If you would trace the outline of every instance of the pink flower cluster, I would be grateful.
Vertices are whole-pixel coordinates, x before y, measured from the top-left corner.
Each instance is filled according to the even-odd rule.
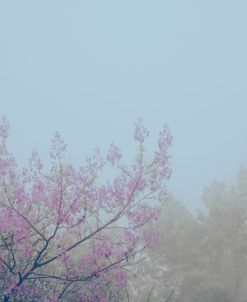
[[[138,142],[142,144],[149,135],[149,131],[148,130],[143,124],[143,123],[142,119],[138,119],[136,123],[135,124],[134,139]]]
[[[153,231],[153,225],[159,216],[159,210],[155,205],[155,200],[162,201],[165,191],[165,183],[171,173],[168,149],[173,141],[167,126],[160,132],[156,151],[151,159],[146,159],[143,145],[149,134],[141,119],[136,122],[134,137],[140,145],[132,165],[121,165],[122,152],[113,142],[104,158],[98,148],[94,154],[87,158],[83,166],[75,167],[66,161],[66,145],[58,132],[52,141],[51,166],[46,167],[39,157],[37,151],[33,151],[27,166],[22,169],[18,168],[14,156],[9,153],[6,142],[9,126],[5,118],[0,121],[0,194],[0,271],[1,291],[6,301],[71,301],[100,302],[112,301],[122,301],[118,294],[128,281],[128,273],[124,268],[133,263],[143,249],[148,247],[154,248],[158,238]],[[107,160],[115,171],[113,180],[99,185],[98,180]]]
[[[107,158],[108,161],[114,166],[119,162],[122,156],[121,150],[113,143],[112,143],[108,151]]]

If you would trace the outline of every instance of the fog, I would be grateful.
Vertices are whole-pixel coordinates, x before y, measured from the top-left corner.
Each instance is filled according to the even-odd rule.
[[[174,139],[170,153],[172,157],[171,164],[173,172],[167,187],[168,192],[185,207],[180,214],[188,217],[188,224],[197,224],[197,213],[207,208],[203,200],[204,189],[214,181],[224,181],[229,188],[235,183],[240,166],[246,164],[247,102],[247,82],[246,1],[191,1],[115,1],[111,0],[99,1],[24,1],[1,1],[0,6],[0,115],[5,115],[11,125],[9,145],[21,166],[27,161],[33,148],[37,148],[44,159],[48,159],[51,139],[56,130],[60,132],[68,146],[69,160],[79,165],[98,145],[104,150],[113,141],[123,149],[125,163],[129,163],[135,147],[132,137],[133,125],[137,118],[141,118],[150,131],[150,141],[146,152],[151,151],[164,122],[170,129]],[[235,274],[242,280],[236,292],[225,292],[224,288],[230,288],[238,278],[234,276],[220,284],[222,274],[206,280],[215,284],[215,296],[201,301],[247,301],[241,295],[246,279],[241,279],[244,273],[236,270]],[[186,279],[187,290],[183,288],[185,277],[180,277],[181,287],[184,292],[183,302],[193,279]],[[205,223],[214,233],[213,223],[221,223],[215,220],[210,225],[208,217]],[[183,270],[182,261],[179,257],[177,270]],[[165,297],[173,290],[172,286],[163,293]],[[212,276],[214,272],[204,272],[202,279],[208,274]],[[209,236],[203,227],[204,236]],[[216,295],[225,295],[223,300]],[[209,290],[212,295],[214,291],[211,286]]]

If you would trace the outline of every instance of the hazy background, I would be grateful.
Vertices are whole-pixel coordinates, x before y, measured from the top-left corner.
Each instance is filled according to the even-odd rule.
[[[241,163],[246,163],[247,97],[247,48],[246,35],[247,21],[246,16],[247,2],[238,0],[176,1],[113,0],[95,1],[54,1],[0,1],[0,115],[6,115],[11,124],[10,147],[21,164],[25,163],[33,147],[37,148],[43,157],[47,158],[52,134],[57,130],[63,135],[68,145],[70,158],[77,164],[98,145],[105,147],[113,140],[127,152],[133,147],[131,138],[134,120],[139,117],[143,118],[154,138],[164,122],[168,124],[174,136],[172,155],[173,175],[168,187],[194,211],[200,207],[200,198],[204,186],[216,179],[232,182]]]

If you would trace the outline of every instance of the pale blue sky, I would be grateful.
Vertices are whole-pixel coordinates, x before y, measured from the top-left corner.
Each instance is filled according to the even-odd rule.
[[[132,126],[137,117],[142,117],[154,136],[164,122],[168,123],[174,136],[173,155],[173,176],[168,187],[192,209],[199,207],[203,187],[215,179],[232,181],[240,164],[247,162],[247,84],[247,42],[246,38],[247,20],[246,16],[247,2],[238,0],[176,1],[115,0],[81,1],[44,0],[36,1],[0,1],[0,115],[5,114],[11,124],[10,147],[22,164],[28,157],[33,147],[39,149],[44,157],[48,154],[51,136],[57,130],[63,135],[69,146],[70,158],[79,163],[97,145],[107,146],[114,139],[127,153],[131,145]]]

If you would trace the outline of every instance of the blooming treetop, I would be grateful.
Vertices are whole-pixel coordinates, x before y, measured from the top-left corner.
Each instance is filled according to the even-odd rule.
[[[9,124],[3,117],[0,124],[0,289],[0,296],[3,301],[83,301],[87,302],[94,301],[104,302],[117,300],[119,290],[127,285],[127,268],[137,260],[142,250],[155,247],[157,239],[152,226],[160,215],[155,200],[163,201],[166,183],[171,173],[167,151],[171,144],[172,138],[167,126],[160,132],[156,150],[150,160],[145,159],[144,144],[150,132],[143,126],[142,120],[138,120],[135,125],[134,138],[138,145],[138,150],[133,164],[129,167],[121,165],[122,151],[113,143],[105,157],[98,150],[91,156],[86,159],[85,165],[77,168],[66,162],[66,145],[58,132],[52,141],[51,159],[53,164],[46,168],[36,151],[33,152],[27,166],[20,171],[14,157],[7,149],[7,143]],[[102,185],[97,181],[107,162],[118,172],[113,180]]]

